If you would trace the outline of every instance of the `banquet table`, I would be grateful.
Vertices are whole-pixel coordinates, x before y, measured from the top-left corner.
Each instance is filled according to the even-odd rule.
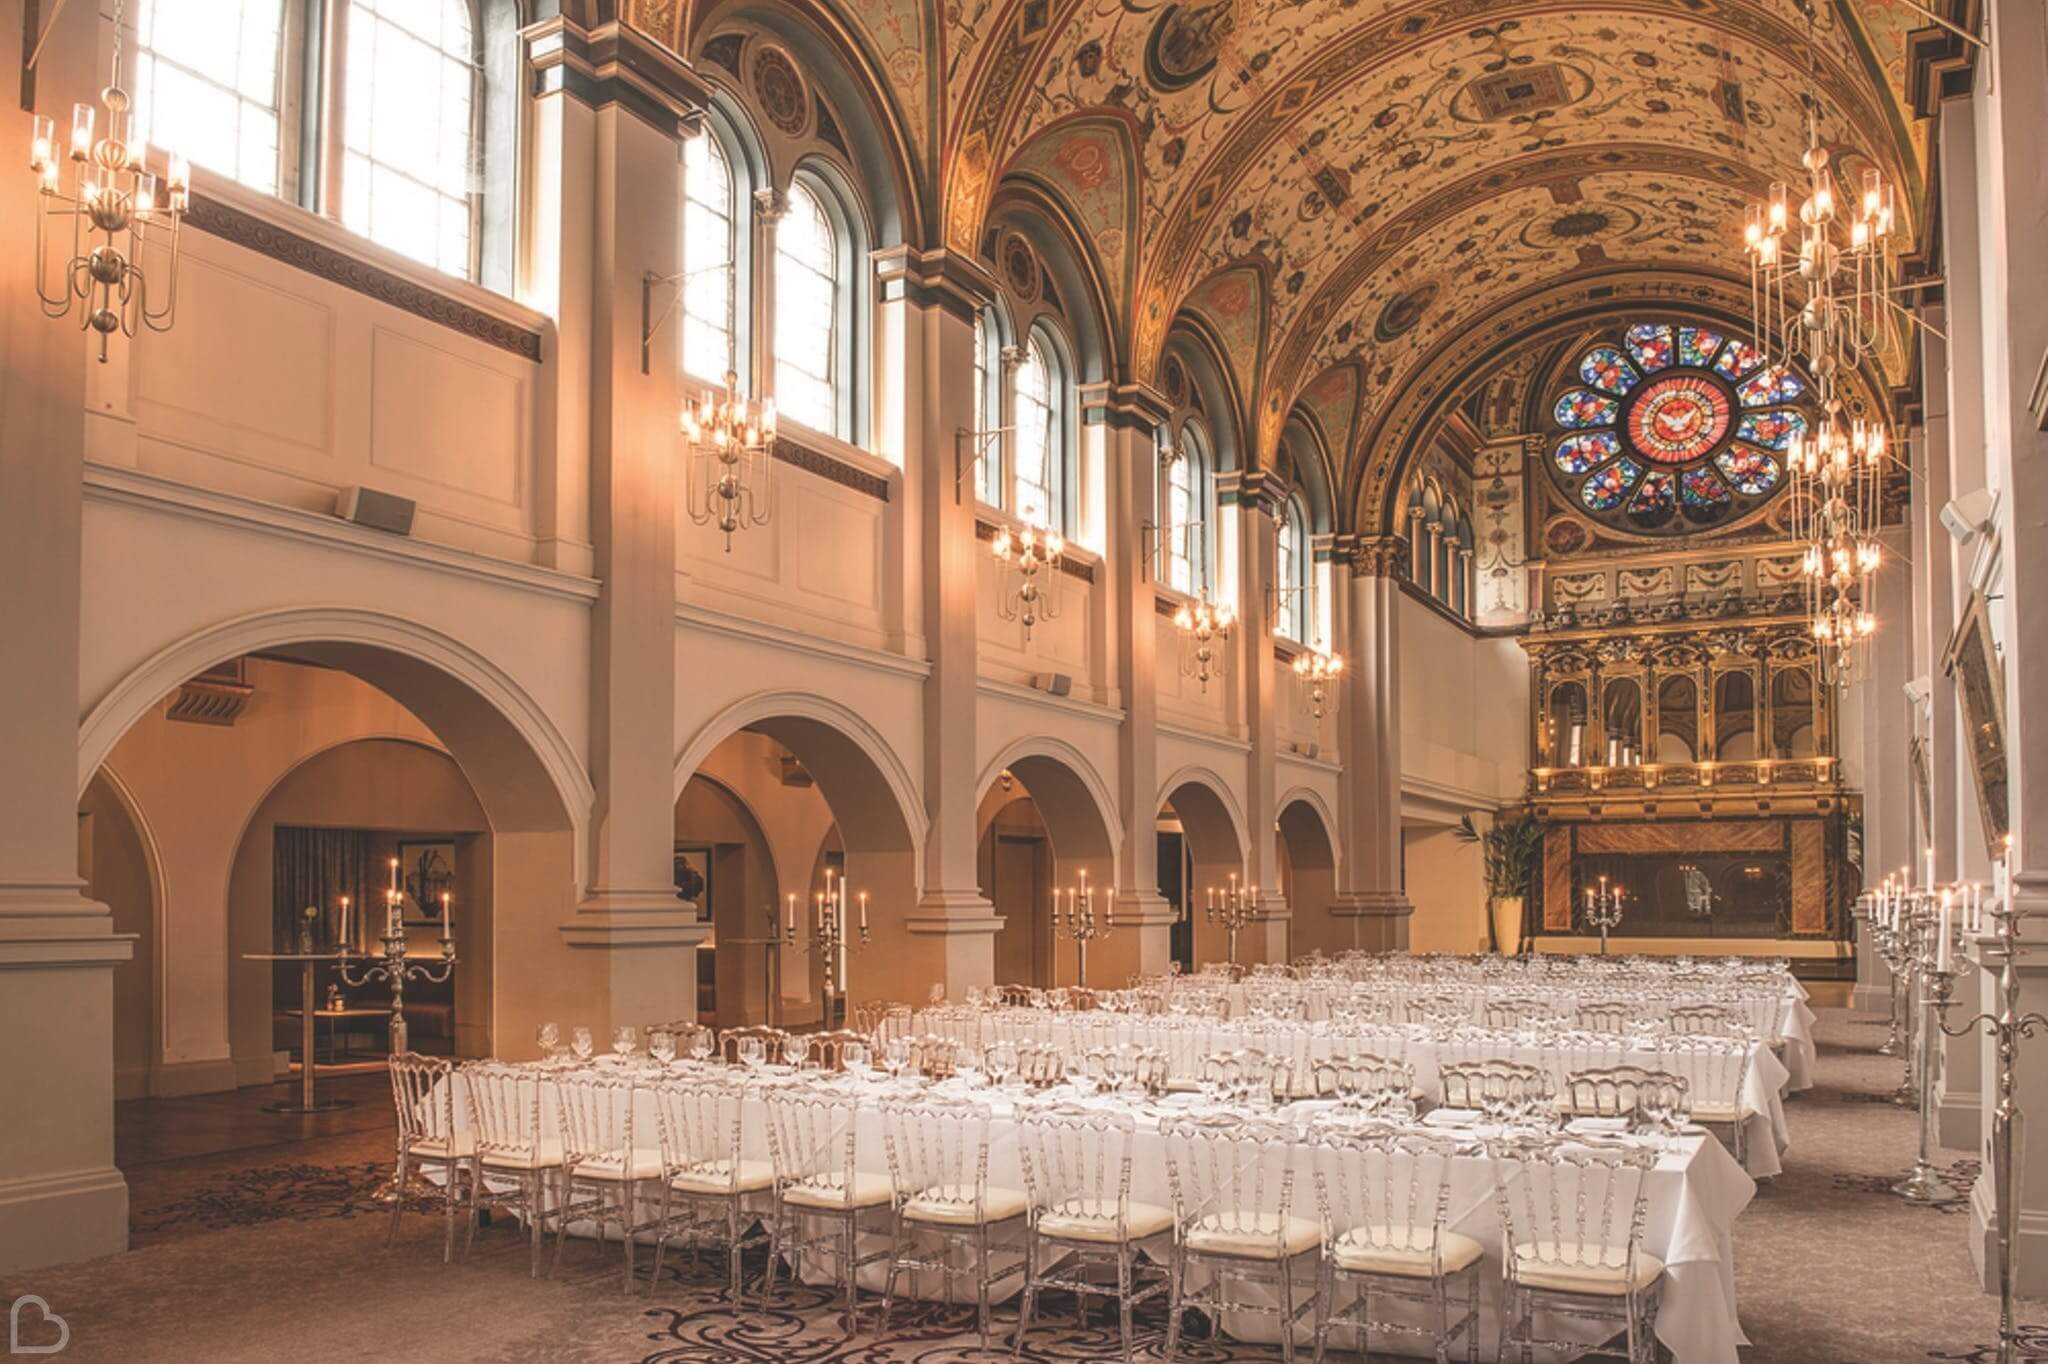
[[[1073,1060],[1094,1041],[1082,1034],[1092,1030],[1107,1043],[1166,1048],[1167,1034],[1183,1024],[1141,1015],[1077,1015],[1018,1009],[967,1013],[956,1010],[925,1011],[912,1016],[911,1028],[916,1033],[951,1037],[973,1053],[1000,1035],[1028,1034],[1059,1047]],[[1745,1169],[1752,1177],[1765,1178],[1780,1175],[1791,1138],[1782,1099],[1788,1083],[1788,1068],[1766,1044],[1752,1045],[1740,1100],[1750,1115],[1745,1133]],[[1424,1025],[1396,1025],[1349,1032],[1340,1024],[1327,1022],[1313,1028],[1309,1044],[1310,1059],[1327,1059],[1342,1043],[1355,1042],[1361,1050],[1409,1065],[1422,1096],[1433,1104],[1443,1099],[1439,1064],[1449,1045]],[[1561,1090],[1562,1072],[1581,1067],[1559,1065],[1560,1046],[1547,1046],[1533,1035],[1482,1050],[1486,1057],[1540,1066],[1552,1072]],[[1236,1022],[1210,1025],[1202,1032],[1212,1053],[1268,1049],[1274,1036]],[[1640,1041],[1595,1063],[1665,1069],[1653,1044]],[[1475,1059],[1469,1045],[1458,1052],[1465,1059]]]
[[[1736,1313],[1731,1226],[1755,1193],[1755,1185],[1718,1142],[1702,1134],[1661,1139],[1662,1151],[1648,1180],[1642,1249],[1667,1265],[1656,1334],[1678,1364],[1738,1364],[1737,1347],[1746,1343]],[[742,1122],[741,1157],[769,1160],[763,1088],[778,1083],[827,1084],[851,1089],[860,1100],[855,1116],[858,1169],[887,1172],[880,1104],[888,1096],[970,1098],[989,1104],[992,1115],[988,1176],[990,1185],[1023,1188],[1016,1127],[1017,1091],[996,1091],[965,1075],[935,1084],[906,1080],[797,1077],[777,1066],[755,1071]],[[1450,1226],[1484,1244],[1489,1268],[1483,1271],[1485,1313],[1478,1339],[1484,1356],[1491,1359],[1498,1333],[1492,1306],[1499,1292],[1501,1237],[1495,1198],[1495,1161],[1477,1149],[1453,1162]],[[1130,1194],[1134,1200],[1172,1206],[1162,1122],[1177,1113],[1202,1111],[1204,1102],[1194,1095],[1171,1095],[1155,1100],[1133,1095],[1092,1095],[1063,1085],[1035,1097],[1116,1106],[1137,1118]],[[1248,1148],[1245,1159],[1292,1167],[1295,1180],[1295,1215],[1316,1217],[1312,1152],[1305,1135],[1308,1124],[1338,1107],[1329,1101],[1293,1103],[1263,1116],[1283,1116],[1305,1134],[1301,1141]],[[644,1080],[734,1074],[728,1068],[679,1063],[667,1068],[605,1059],[590,1064],[613,1079],[625,1073]],[[634,1143],[646,1149],[655,1145],[654,1105],[648,1091],[634,1089]],[[1271,1338],[1277,1327],[1269,1318],[1226,1315],[1224,1330],[1243,1339]],[[1171,1233],[1142,1244],[1147,1255],[1161,1265],[1169,1263]],[[550,1082],[541,1101],[544,1129],[553,1129],[557,1106]],[[879,1292],[886,1276],[879,1264],[862,1271],[862,1287]],[[1313,1284],[1313,1252],[1294,1266],[1298,1284]],[[939,1297],[937,1277],[910,1284],[913,1296]],[[830,1282],[829,1269],[805,1264],[798,1271],[807,1280]],[[456,1104],[458,1128],[467,1128],[463,1104]],[[1468,1134],[1485,1137],[1498,1129],[1469,1128]],[[1001,1286],[1013,1295],[1019,1283],[1013,1277]],[[592,1228],[571,1226],[572,1234],[588,1234]],[[1310,1323],[1297,1328],[1305,1341]]]

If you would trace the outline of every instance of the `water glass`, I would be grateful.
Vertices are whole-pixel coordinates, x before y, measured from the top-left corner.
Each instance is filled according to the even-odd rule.
[[[666,1030],[657,1030],[650,1034],[649,1043],[649,1051],[654,1060],[666,1066],[675,1060],[676,1051],[674,1034]]]
[[[898,1078],[910,1062],[912,1049],[910,1039],[900,1037],[890,1039],[885,1048],[885,1065],[892,1079]]]
[[[612,1045],[613,1052],[621,1058],[631,1056],[638,1047],[638,1030],[632,1025],[620,1025],[614,1029]]]
[[[841,1049],[841,1060],[844,1070],[859,1079],[866,1080],[872,1071],[872,1060],[868,1045],[849,1041]]]
[[[709,1030],[700,1027],[693,1033],[690,1044],[690,1054],[692,1059],[701,1063],[709,1060],[715,1049],[713,1036]]]
[[[792,1035],[784,1039],[782,1045],[782,1061],[788,1066],[794,1069],[801,1069],[806,1061],[807,1053],[807,1045],[804,1038]]]
[[[738,1059],[744,1067],[750,1070],[758,1069],[766,1060],[764,1039],[756,1037],[745,1037],[738,1040],[737,1051]]]
[[[573,1030],[571,1036],[571,1050],[578,1061],[589,1061],[595,1048],[591,1030],[587,1026],[578,1025]]]

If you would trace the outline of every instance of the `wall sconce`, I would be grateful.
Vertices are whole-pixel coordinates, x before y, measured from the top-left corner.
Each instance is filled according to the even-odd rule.
[[[1212,605],[1205,598],[1191,605],[1183,605],[1172,618],[1182,635],[1181,671],[1183,675],[1197,679],[1205,692],[1212,673],[1212,667],[1236,620],[1234,608],[1226,605]]]
[[[998,528],[991,548],[995,558],[1005,566],[1006,585],[998,591],[997,610],[1000,619],[1021,621],[1027,644],[1032,629],[1039,621],[1057,618],[1060,609],[1058,571],[1065,543],[1059,534],[1027,526],[1014,533],[1007,527]],[[1038,582],[1041,571],[1052,579],[1049,589]]]
[[[1341,656],[1324,650],[1318,646],[1297,654],[1293,660],[1292,669],[1298,681],[1305,689],[1306,701],[1313,717],[1318,721],[1324,717],[1327,690],[1333,689],[1345,665]]]

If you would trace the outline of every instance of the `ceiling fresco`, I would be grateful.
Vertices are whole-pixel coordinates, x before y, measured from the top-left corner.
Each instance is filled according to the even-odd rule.
[[[1400,394],[1532,290],[1673,263],[1746,281],[1738,231],[1744,205],[1776,179],[1799,180],[1809,75],[1819,95],[1821,135],[1845,178],[1875,165],[1901,187],[1905,216],[1917,225],[1926,133],[1903,100],[1906,36],[1923,22],[1897,0],[1835,0],[1809,21],[1800,0],[1690,0],[1681,8],[1630,0],[1574,6],[1520,0],[977,0],[805,0],[825,19],[857,35],[919,157],[937,245],[974,254],[1003,181],[1020,176],[1065,203],[1120,315],[1109,320],[1130,379],[1153,384],[1175,320],[1197,316],[1225,350],[1256,458],[1269,459],[1296,404],[1315,414],[1354,496],[1385,480],[1366,477],[1357,450],[1387,451]]]

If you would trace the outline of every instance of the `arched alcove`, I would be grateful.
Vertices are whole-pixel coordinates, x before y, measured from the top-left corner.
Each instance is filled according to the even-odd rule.
[[[1290,956],[1317,951],[1332,953],[1350,946],[1350,927],[1331,918],[1330,909],[1336,894],[1336,852],[1332,819],[1320,799],[1308,792],[1295,792],[1283,799],[1275,833],[1285,895],[1290,911]]]
[[[1005,921],[993,944],[997,982],[1046,986],[1079,984],[1079,951],[1070,936],[1062,936],[1053,901],[1057,895],[1062,916],[1076,903],[1092,903],[1094,921],[1107,932],[1090,944],[1088,984],[1098,988],[1121,985],[1136,959],[1136,944],[1119,941],[1136,930],[1121,931],[1112,924],[1116,839],[1098,775],[1075,752],[1045,747],[1014,746],[1004,765],[986,776],[978,813],[980,889]]]
[[[1222,924],[1211,922],[1206,911],[1212,891],[1220,902],[1232,886],[1243,884],[1246,853],[1242,819],[1224,783],[1212,773],[1186,769],[1170,778],[1162,798],[1161,815],[1169,839],[1162,839],[1162,893],[1172,900],[1177,890],[1184,924],[1174,931],[1174,955],[1188,971],[1228,957],[1228,932]],[[1248,929],[1238,936],[1238,961],[1248,964],[1256,958],[1257,931]],[[1172,876],[1165,864],[1168,852],[1177,852],[1180,870],[1178,887],[1165,884]]]

